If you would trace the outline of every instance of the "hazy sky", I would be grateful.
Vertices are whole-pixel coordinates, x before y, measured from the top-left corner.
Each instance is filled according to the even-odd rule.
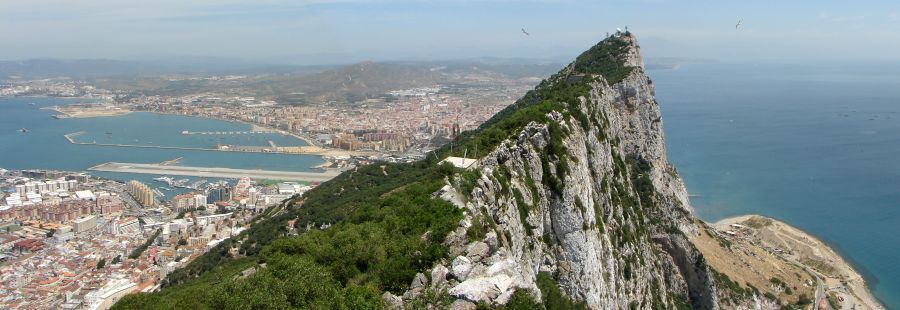
[[[563,59],[585,49],[616,28],[628,26],[640,39],[647,57],[684,56],[724,59],[883,59],[900,60],[900,1],[727,1],[622,0],[616,1],[546,1],[456,0],[450,1],[368,0],[323,1],[239,0],[0,0],[0,59],[20,59],[41,57],[138,59],[184,55],[213,56],[254,60],[279,60],[307,54],[352,55],[376,60],[393,59],[439,59],[484,56]],[[743,18],[744,28],[736,31],[734,24]],[[527,37],[519,31],[524,27],[532,34]]]

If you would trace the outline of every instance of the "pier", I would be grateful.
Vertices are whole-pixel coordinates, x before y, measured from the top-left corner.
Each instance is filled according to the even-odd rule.
[[[156,164],[124,163],[109,162],[89,168],[88,170],[93,171],[118,172],[143,174],[166,175],[188,176],[210,178],[237,178],[248,177],[254,179],[260,179],[288,181],[325,182],[340,174],[340,171],[310,172],[273,171],[245,169],[219,168],[178,166],[171,166]]]

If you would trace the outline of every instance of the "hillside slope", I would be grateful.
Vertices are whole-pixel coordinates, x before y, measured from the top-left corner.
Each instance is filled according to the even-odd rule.
[[[531,309],[535,308],[664,309],[775,308],[777,303],[712,269],[688,237],[703,234],[706,225],[694,219],[683,182],[667,160],[659,108],[650,79],[646,76],[637,40],[630,33],[617,33],[592,47],[573,62],[474,131],[467,132],[426,159],[412,164],[369,165],[346,173],[264,215],[247,232],[222,244],[180,271],[170,274],[162,292],[130,295],[118,303],[116,308],[337,308],[356,309],[403,308],[445,308],[468,309],[480,306]],[[464,170],[440,163],[440,159],[465,154],[479,156],[477,167]]]

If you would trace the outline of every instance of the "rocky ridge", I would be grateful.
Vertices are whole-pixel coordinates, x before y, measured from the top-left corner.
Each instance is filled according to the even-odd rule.
[[[446,241],[450,248],[451,259],[424,273],[431,275],[431,289],[444,290],[455,299],[453,308],[472,308],[479,303],[497,305],[506,304],[517,290],[525,290],[538,301],[542,298],[539,277],[551,277],[567,297],[593,309],[676,308],[719,309],[715,282],[702,256],[684,235],[698,232],[683,182],[667,159],[660,112],[651,80],[646,76],[638,42],[629,33],[618,33],[598,44],[624,44],[626,52],[618,57],[629,72],[620,80],[611,82],[605,75],[579,70],[580,62],[576,61],[539,87],[549,91],[560,85],[583,83],[588,91],[577,94],[577,100],[562,103],[568,110],[549,112],[547,122],[530,122],[516,137],[508,139],[479,160],[471,189],[460,185],[474,176],[460,175],[436,194],[464,209],[465,218]],[[404,296],[407,300],[415,298],[426,284],[415,284]],[[766,303],[749,298],[745,306],[761,307]]]

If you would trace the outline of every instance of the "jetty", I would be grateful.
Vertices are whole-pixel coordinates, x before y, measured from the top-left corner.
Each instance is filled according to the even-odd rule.
[[[178,163],[181,159],[182,161],[183,157],[179,157],[171,160],[167,160],[159,163],[161,165],[165,166],[172,165]]]
[[[248,177],[254,179],[260,179],[290,181],[323,182],[331,179],[340,174],[340,171],[308,172],[277,171],[263,170],[204,167],[172,166],[157,164],[127,163],[109,162],[88,168],[92,171],[118,172],[144,174],[165,175],[188,176],[210,178],[237,178]]]
[[[71,133],[64,135],[65,139],[70,143],[75,144],[79,144],[79,142],[74,141],[74,137],[80,135],[84,133],[84,131],[79,131],[77,132]]]

